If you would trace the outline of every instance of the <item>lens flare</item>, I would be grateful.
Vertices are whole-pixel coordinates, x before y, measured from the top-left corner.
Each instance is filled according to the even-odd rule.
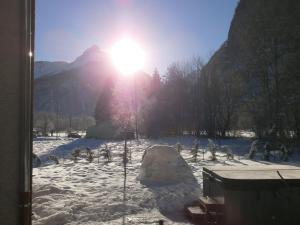
[[[113,62],[115,66],[121,73],[125,75],[129,75],[141,69],[142,69],[143,66],[145,62],[145,54],[142,48],[133,40],[129,38],[123,38],[123,39],[116,43],[112,48],[110,52],[111,57]]]

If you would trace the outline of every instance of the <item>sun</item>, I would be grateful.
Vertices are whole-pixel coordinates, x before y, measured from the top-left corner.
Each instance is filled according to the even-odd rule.
[[[115,66],[122,74],[127,75],[133,74],[135,72],[139,70],[144,66],[145,60],[145,54],[142,48],[133,39],[127,38],[123,38],[114,45],[111,49],[110,53],[112,60],[112,61]]]

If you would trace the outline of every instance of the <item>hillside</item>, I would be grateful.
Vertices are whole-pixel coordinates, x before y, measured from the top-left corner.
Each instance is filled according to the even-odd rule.
[[[72,116],[93,115],[96,101],[103,86],[107,81],[109,79],[115,79],[117,74],[110,63],[108,57],[96,47],[94,46],[87,50],[73,62],[66,64],[63,70],[57,73],[49,75],[43,75],[39,78],[35,79],[34,98],[34,107],[35,111],[42,111],[58,113],[63,116]],[[52,72],[55,68],[55,64],[52,64]],[[100,54],[103,57],[99,57]]]
[[[228,38],[221,47],[212,57],[202,71],[202,90],[207,97],[203,104],[209,114],[221,114],[226,116],[220,119],[224,125],[230,124],[234,117],[239,121],[237,126],[252,127],[259,136],[264,134],[271,126],[282,133],[286,130],[295,130],[296,134],[300,132],[300,107],[300,93],[299,89],[300,83],[299,69],[300,51],[300,2],[295,0],[282,1],[276,0],[241,0],[238,5],[228,33]],[[212,116],[209,127],[216,127],[216,120]],[[245,124],[245,117],[248,123]]]
[[[35,79],[45,76],[52,75],[61,72],[67,68],[68,67],[68,63],[67,62],[59,61],[55,62],[43,61],[37,61],[36,63],[35,61],[34,75]]]
[[[100,50],[97,46],[92,46],[85,51],[82,55],[78,57],[71,63],[66,64],[62,71],[52,74],[39,75],[39,78],[35,79],[34,96],[34,108],[36,112],[40,111],[57,113],[61,116],[67,117],[70,116],[93,116],[97,99],[103,88],[111,82],[115,83],[119,88],[132,85],[133,83],[129,78],[120,78],[120,76],[111,63],[108,55]],[[141,71],[136,74],[136,81],[137,91],[141,99],[143,98],[149,88],[149,85],[151,81],[151,76]],[[50,64],[47,71],[53,71],[57,68],[56,63]],[[52,69],[50,65],[54,66]]]

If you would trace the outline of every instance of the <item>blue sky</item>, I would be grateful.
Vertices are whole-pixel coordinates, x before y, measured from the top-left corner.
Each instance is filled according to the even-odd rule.
[[[238,0],[36,0],[36,19],[35,54],[36,60],[59,61],[72,61],[87,48],[95,44],[105,51],[109,50],[118,39],[125,34],[134,38],[145,49],[147,56],[144,71],[151,73],[156,66],[163,74],[171,62],[185,61],[194,56],[200,56],[206,60],[226,39],[230,25]]]

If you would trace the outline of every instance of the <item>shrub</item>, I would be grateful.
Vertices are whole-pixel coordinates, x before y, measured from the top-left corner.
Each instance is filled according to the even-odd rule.
[[[191,152],[192,153],[192,157],[196,163],[197,159],[198,151],[199,147],[199,143],[198,140],[195,140],[194,143],[194,147]]]
[[[254,159],[255,156],[257,152],[257,148],[258,140],[256,140],[252,142],[250,150],[248,156],[249,159]]]
[[[39,157],[34,153],[32,153],[32,166],[35,167],[40,167],[41,165],[41,161]]]
[[[208,145],[208,151],[211,153],[210,160],[215,161],[217,160],[216,153],[218,147],[217,146],[213,141],[214,140],[208,139],[209,144]]]
[[[78,160],[79,155],[80,157],[80,151],[82,150],[78,149],[75,149],[71,154],[73,158],[75,164]]]
[[[58,160],[57,156],[53,155],[51,155],[47,158],[50,160],[54,162],[56,163],[54,164],[59,164],[59,160]]]
[[[177,143],[176,146],[177,152],[180,154],[182,150],[183,149],[181,144],[179,143]]]
[[[91,163],[93,161],[94,157],[94,153],[91,149],[87,147],[86,150],[86,157],[87,161]]]

